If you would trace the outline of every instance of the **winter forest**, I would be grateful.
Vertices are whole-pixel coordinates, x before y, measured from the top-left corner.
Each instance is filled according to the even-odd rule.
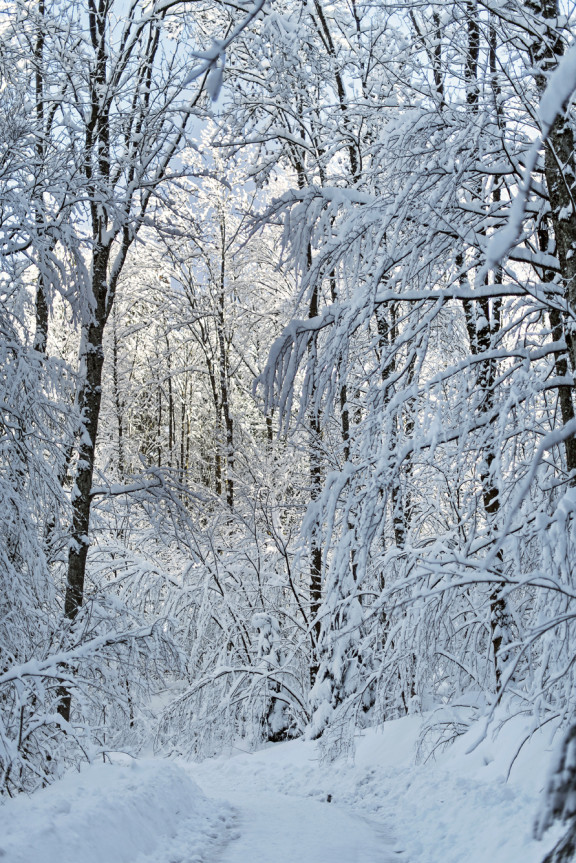
[[[307,736],[328,761],[350,754],[356,733],[408,715],[426,715],[420,746],[426,757],[452,743],[478,718],[528,716],[532,729],[552,725],[561,743],[539,829],[567,822],[551,860],[576,860],[576,393],[576,110],[575,7],[559,0],[3,0],[0,12],[0,790],[5,799],[52,784],[66,769],[114,751],[207,758],[240,741],[244,750]]]

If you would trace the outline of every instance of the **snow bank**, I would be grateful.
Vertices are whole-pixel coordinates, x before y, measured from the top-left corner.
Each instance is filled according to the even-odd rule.
[[[172,863],[177,860],[199,863],[228,841],[233,823],[231,810],[223,804],[208,800],[187,772],[171,762],[149,760],[120,764],[93,765],[76,774],[69,774],[60,781],[28,798],[22,797],[7,801],[0,809],[0,863],[61,863],[66,860],[82,863]]]

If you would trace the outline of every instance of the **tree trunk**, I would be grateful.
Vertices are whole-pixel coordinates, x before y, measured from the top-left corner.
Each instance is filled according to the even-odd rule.
[[[107,270],[110,251],[109,246],[95,250],[93,257],[93,292],[95,303],[94,320],[86,327],[81,360],[85,369],[79,397],[81,416],[80,442],[78,448],[78,463],[75,483],[72,493],[72,521],[64,611],[65,618],[73,624],[83,604],[85,576],[89,539],[91,496],[98,426],[101,402],[103,359],[103,337],[106,318],[107,282]],[[68,690],[61,695],[59,713],[66,721],[70,721],[71,696]]]
[[[173,455],[175,440],[175,427],[174,406],[173,389],[172,372],[171,353],[168,333],[165,328],[166,355],[167,367],[168,403],[168,467],[173,468]]]
[[[322,548],[320,544],[320,529],[318,525],[310,537],[310,615],[313,622],[311,634],[311,646],[312,650],[310,668],[310,686],[314,685],[319,669],[319,648],[322,626],[319,616],[322,599]],[[321,446],[322,431],[320,419],[314,408],[309,417],[308,427],[309,437],[309,466],[311,493],[311,501],[317,501],[321,493],[323,484],[323,470]],[[315,286],[311,298],[309,312],[309,318],[318,316],[318,286]],[[311,253],[309,249],[309,261],[311,265]]]
[[[565,425],[573,419],[575,415],[573,399],[573,385],[563,384],[558,387],[558,398],[563,424]],[[551,305],[548,312],[553,342],[559,342],[565,339],[564,317],[558,309]],[[565,379],[569,376],[569,357],[566,349],[555,353],[554,359],[556,376]],[[572,437],[564,441],[564,448],[568,473],[576,472],[576,439]],[[550,240],[547,217],[541,221],[538,231],[539,248],[543,252],[548,252]],[[553,283],[557,277],[553,271],[545,270],[542,275],[543,281]]]
[[[124,428],[123,405],[120,393],[118,356],[119,352],[118,339],[116,307],[113,308],[112,352],[112,380],[114,404],[116,414],[118,443],[117,462],[118,477],[123,478],[126,470],[124,452]]]
[[[472,355],[481,357],[491,349],[493,341],[500,328],[500,300],[481,300],[477,302],[463,299],[462,303]],[[501,691],[503,666],[507,658],[504,648],[507,643],[512,641],[512,621],[500,584],[496,583],[490,594],[489,600],[490,612],[489,618],[496,689],[497,694]],[[478,113],[479,105],[478,64],[480,48],[480,30],[476,0],[467,0],[467,33],[468,39],[465,75],[467,102],[474,114]],[[497,455],[490,435],[482,449],[482,461],[480,467],[480,479],[482,490],[482,499],[488,535],[494,535],[497,530],[497,520],[500,507],[499,488],[494,476],[493,467]],[[481,358],[478,368],[476,387],[481,396],[477,411],[489,416],[494,410],[495,361]],[[495,71],[495,38],[491,29],[489,49],[491,71]],[[496,554],[498,575],[503,571],[503,552],[499,548]],[[502,273],[500,267],[494,274],[494,282],[501,282]],[[464,255],[458,255],[457,266],[464,269]],[[498,187],[494,193],[495,200],[499,200],[500,192]],[[499,107],[496,98],[495,110],[498,117]],[[478,188],[478,198],[482,199],[482,189]],[[492,75],[492,88],[496,87],[495,80]],[[461,281],[466,279],[462,274]]]
[[[45,240],[43,225],[44,221],[42,187],[41,177],[44,171],[45,148],[44,139],[44,90],[43,61],[45,37],[43,23],[45,12],[45,0],[38,0],[38,14],[39,18],[38,31],[34,52],[35,74],[36,122],[37,126],[35,147],[37,163],[36,167],[37,175],[36,180],[41,190],[35,202],[35,220],[39,255],[36,291],[35,333],[33,346],[40,354],[45,354],[47,349],[48,327],[49,323],[48,304],[46,294],[43,247]]]
[[[553,229],[557,256],[567,304],[571,310],[576,310],[576,208],[575,204],[576,162],[574,135],[569,117],[564,113],[557,117],[548,136],[545,151],[545,174],[550,204],[549,220]],[[537,69],[536,81],[539,90],[542,94],[547,84],[547,77],[557,66],[564,53],[564,42],[557,30],[559,10],[557,0],[536,0],[527,4],[529,9],[543,19],[546,26],[541,39],[531,47],[531,64]],[[555,309],[550,309],[550,317],[554,340],[565,337],[572,374],[576,368],[576,332],[572,322],[562,313]],[[563,423],[574,417],[573,387],[558,387]],[[567,466],[572,475],[571,483],[576,484],[576,440],[572,438],[565,442]],[[559,354],[556,358],[556,370],[560,374],[569,372],[565,355]],[[540,244],[548,244],[547,227],[542,227],[539,233]]]
[[[501,692],[503,667],[506,660],[505,645],[512,641],[512,620],[500,584],[496,584],[490,594],[490,627],[496,687],[497,692]],[[463,305],[472,356],[481,356],[491,348],[493,338],[498,332],[500,325],[498,305],[493,304],[492,310],[488,301],[479,301],[481,325],[477,327],[474,303],[466,300]],[[488,432],[487,440],[482,450],[482,460],[480,470],[483,509],[485,514],[488,535],[494,535],[497,529],[497,520],[500,509],[500,499],[498,485],[494,477],[493,468],[496,456],[492,438]],[[488,415],[494,412],[495,363],[488,359],[480,359],[475,391],[480,393],[481,399],[476,409],[478,413]],[[503,554],[500,548],[496,555],[498,573],[502,572]]]
[[[234,503],[234,433],[230,402],[230,382],[228,368],[228,357],[225,336],[225,298],[226,276],[226,226],[224,213],[220,212],[220,239],[221,243],[220,256],[220,279],[218,289],[217,335],[218,341],[220,380],[220,394],[222,414],[224,422],[225,442],[226,488],[226,503],[232,510]]]

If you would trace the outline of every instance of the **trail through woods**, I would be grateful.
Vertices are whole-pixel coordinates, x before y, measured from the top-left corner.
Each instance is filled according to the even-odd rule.
[[[235,780],[222,762],[194,765],[160,760],[94,765],[64,779],[28,798],[23,795],[0,808],[0,858],[3,863],[60,863],[65,852],[77,863],[385,863],[403,858],[384,825],[347,805],[328,802],[328,793],[311,789],[324,800],[309,798],[304,787],[297,795],[291,781],[288,794],[279,793],[275,787],[288,777],[288,762],[272,765],[274,777],[264,777],[264,785],[253,775],[260,765],[258,759],[238,760],[233,770],[240,770]],[[302,772],[299,757],[291,766],[297,774]],[[297,750],[298,756],[308,757],[309,750]]]
[[[393,840],[377,822],[362,818],[339,806],[275,794],[253,794],[248,791],[244,794],[237,792],[226,797],[235,809],[237,830],[232,835],[232,840],[214,862],[223,863],[322,863],[388,863],[403,856],[393,852]]]
[[[549,727],[534,733],[523,717],[507,720],[497,737],[490,728],[480,743],[484,723],[476,722],[451,746],[423,762],[421,717],[409,716],[357,734],[355,755],[325,764],[318,744],[296,740],[250,753],[232,745],[225,756],[196,763],[183,759],[132,759],[117,753],[113,763],[87,765],[28,797],[23,794],[0,805],[0,863],[61,863],[65,859],[80,863],[391,863],[540,863],[563,831],[556,824],[537,842],[533,830],[555,744]]]

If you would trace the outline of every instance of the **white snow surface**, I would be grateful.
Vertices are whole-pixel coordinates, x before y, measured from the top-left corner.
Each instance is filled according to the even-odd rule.
[[[391,863],[540,863],[562,831],[555,827],[539,842],[534,839],[533,827],[547,779],[554,747],[548,727],[531,735],[527,721],[517,717],[504,724],[496,737],[494,723],[481,740],[483,728],[478,722],[451,745],[423,763],[414,761],[423,718],[410,716],[357,735],[355,760],[342,759],[331,764],[322,763],[316,743],[299,741],[271,746],[253,754],[242,752],[197,764],[160,760],[92,766],[70,775],[32,796],[9,800],[0,808],[0,863],[61,863],[65,859],[80,863]]]
[[[229,806],[207,799],[188,773],[171,761],[149,761],[93,765],[78,773],[72,773],[28,798],[23,796],[10,800],[0,808],[0,863],[149,863],[197,863],[216,858],[220,847],[226,844],[233,830],[234,816]]]
[[[227,800],[233,803],[238,814],[236,840],[217,858],[220,863],[390,863],[398,857],[393,852],[392,840],[379,822],[363,817],[342,807],[328,805],[326,801],[306,800],[296,796],[240,790],[226,793]]]
[[[296,820],[291,828],[292,809],[287,807],[285,829],[293,829],[314,850],[286,856],[252,856],[242,839],[242,855],[231,851],[221,859],[227,863],[320,863],[353,863],[366,860],[372,863],[394,859],[406,863],[540,863],[561,834],[562,828],[552,828],[540,842],[535,840],[533,832],[557,743],[552,737],[548,726],[532,735],[530,720],[519,717],[490,725],[482,742],[483,724],[476,723],[452,745],[423,762],[422,756],[415,762],[423,717],[409,716],[357,735],[354,762],[345,759],[329,764],[322,764],[315,743],[299,741],[277,745],[256,753],[207,761],[192,767],[192,774],[207,793],[228,799],[242,811],[243,794],[251,798],[238,826],[241,837],[250,824],[249,811],[258,797],[280,811],[282,795],[298,802],[307,797],[312,828],[308,836],[308,820]],[[355,856],[343,846],[341,853],[318,854],[315,843],[329,842],[336,834],[330,820],[319,813],[331,809],[335,822],[351,833],[364,825],[367,857]],[[348,819],[355,814],[359,820],[353,829]]]

